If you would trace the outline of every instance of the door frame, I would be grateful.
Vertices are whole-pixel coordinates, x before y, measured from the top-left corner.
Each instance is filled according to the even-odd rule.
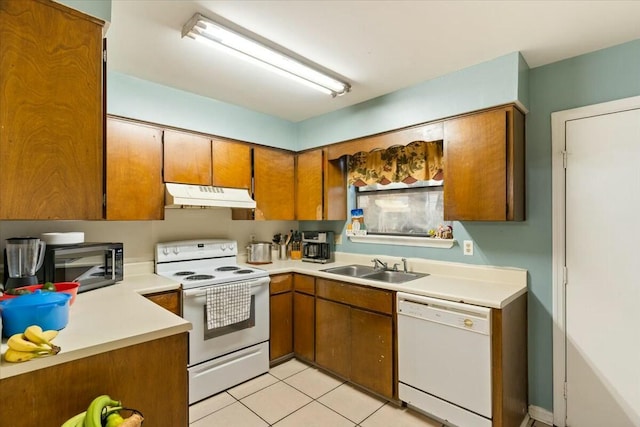
[[[566,216],[565,169],[566,125],[569,121],[630,110],[640,109],[640,96],[627,98],[551,113],[552,137],[552,302],[553,326],[553,422],[555,426],[565,427],[566,419],[566,404],[565,393],[566,371],[566,330],[565,295],[566,273],[565,267],[566,251],[566,230],[565,226]]]

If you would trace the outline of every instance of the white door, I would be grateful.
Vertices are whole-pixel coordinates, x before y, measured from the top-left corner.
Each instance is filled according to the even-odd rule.
[[[567,284],[565,290],[566,372],[567,391],[566,404],[566,425],[570,427],[595,427],[608,426],[623,427],[640,426],[640,108],[626,111],[566,121],[566,143],[567,161],[565,180],[566,214],[565,231]]]

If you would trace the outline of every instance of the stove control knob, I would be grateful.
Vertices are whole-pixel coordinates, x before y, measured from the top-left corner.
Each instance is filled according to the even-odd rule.
[[[164,247],[166,248],[163,248],[163,254],[165,255],[169,255],[169,251],[170,252],[168,247]]]
[[[174,247],[172,251],[175,255],[178,255],[179,251],[179,248],[178,247]]]
[[[220,248],[222,251],[226,251],[227,249],[227,245],[225,244],[220,244]]]
[[[232,251],[235,249],[235,245],[232,243],[231,242],[228,246],[229,250]]]

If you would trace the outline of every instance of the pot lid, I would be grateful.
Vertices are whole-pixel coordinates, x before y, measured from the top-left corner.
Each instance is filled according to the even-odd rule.
[[[43,305],[54,304],[54,305],[58,304],[62,305],[68,301],[72,296],[68,293],[44,291],[44,292],[39,289],[32,292],[34,293],[20,295],[15,298],[2,301],[0,301],[0,307],[4,308],[25,307],[39,306]]]

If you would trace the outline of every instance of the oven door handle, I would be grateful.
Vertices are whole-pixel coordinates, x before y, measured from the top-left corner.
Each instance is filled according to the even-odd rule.
[[[188,298],[193,298],[202,296],[206,296],[206,288],[211,287],[209,286],[203,287],[183,290],[183,297]],[[266,285],[270,282],[270,278],[261,278],[263,279],[258,279],[250,282],[252,288]]]

